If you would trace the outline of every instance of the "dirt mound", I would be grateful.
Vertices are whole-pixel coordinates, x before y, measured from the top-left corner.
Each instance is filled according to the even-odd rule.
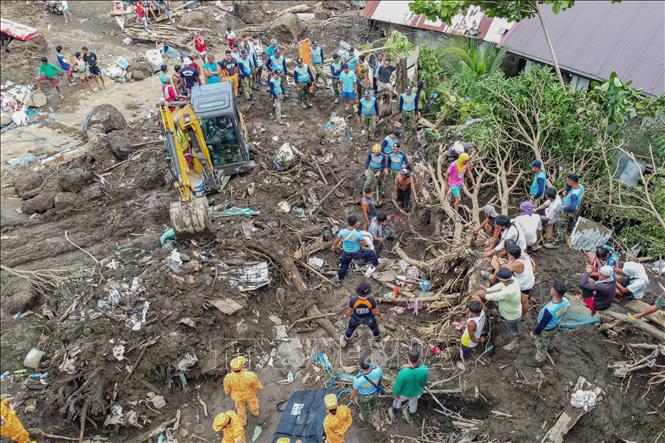
[[[239,19],[248,24],[254,24],[263,23],[266,19],[267,10],[271,8],[266,2],[260,1],[247,1],[243,0],[241,1],[234,1],[234,13]]]
[[[130,146],[129,148],[130,142],[128,141],[132,140],[132,135],[130,130],[115,130],[107,133],[107,141],[111,150],[116,157],[120,159],[125,159],[129,157],[134,151]]]
[[[66,170],[60,173],[58,177],[58,184],[63,191],[71,193],[79,192],[83,187],[91,182],[93,178],[93,174],[80,168],[74,168],[72,169]]]
[[[43,187],[37,195],[27,200],[22,204],[21,209],[25,214],[44,213],[55,206],[55,196],[59,190],[53,185]]]
[[[17,195],[23,199],[27,199],[35,196],[40,186],[44,183],[44,179],[39,172],[31,171],[26,171],[16,177],[14,185]]]
[[[205,25],[205,20],[206,18],[203,12],[199,10],[193,10],[190,12],[185,14],[179,18],[179,24],[188,27],[201,27]]]
[[[102,104],[94,108],[89,115],[84,130],[96,126],[100,126],[105,134],[113,130],[123,129],[127,127],[127,123],[124,116],[113,105],[107,104]]]
[[[131,63],[127,70],[127,77],[135,81],[140,81],[150,77],[152,73],[150,67],[148,63]]]
[[[38,300],[38,295],[27,280],[22,278],[14,278],[3,281],[1,295],[2,293],[2,309],[7,310],[10,314],[14,314],[18,312],[24,312],[34,306]]]
[[[279,41],[296,41],[309,29],[294,13],[286,13],[273,21],[269,29],[270,34],[275,36]]]

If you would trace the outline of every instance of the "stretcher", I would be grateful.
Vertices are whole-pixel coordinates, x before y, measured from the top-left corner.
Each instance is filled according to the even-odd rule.
[[[272,443],[276,442],[279,438],[288,437],[294,442],[298,439],[303,443],[321,443],[324,434],[323,423],[325,417],[327,413],[324,402],[324,398],[326,394],[333,393],[337,394],[340,391],[318,390],[306,390],[304,391],[296,391],[291,395],[283,412],[279,423],[271,440]]]
[[[30,40],[34,38],[40,34],[37,29],[32,27],[15,22],[4,18],[0,18],[0,32],[21,41],[25,42]]]

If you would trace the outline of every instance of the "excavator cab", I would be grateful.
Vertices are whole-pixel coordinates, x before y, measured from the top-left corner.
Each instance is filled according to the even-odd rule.
[[[225,177],[248,171],[255,165],[250,158],[246,130],[242,116],[237,108],[230,81],[216,84],[196,86],[192,89],[191,103],[185,102],[162,103],[160,107],[165,148],[173,181],[180,194],[180,200],[171,204],[170,217],[173,228],[177,234],[195,234],[210,231],[209,209],[206,195],[220,191],[225,181]]]

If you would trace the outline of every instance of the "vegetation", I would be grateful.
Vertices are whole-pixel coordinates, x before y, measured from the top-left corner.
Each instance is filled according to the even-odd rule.
[[[405,35],[397,31],[392,31],[387,40],[384,46],[389,55],[392,60],[398,60],[404,57],[408,56],[413,47],[413,46]]]

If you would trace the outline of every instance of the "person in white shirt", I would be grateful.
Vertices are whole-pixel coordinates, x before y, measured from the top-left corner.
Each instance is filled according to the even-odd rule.
[[[527,246],[524,232],[520,226],[511,220],[506,216],[500,214],[496,219],[496,225],[501,228],[501,232],[499,242],[495,248],[486,248],[484,254],[486,258],[496,254],[503,256],[507,255],[504,251],[505,247],[505,242],[509,239],[514,241],[522,250],[526,250]]]
[[[542,204],[533,211],[540,215],[543,222],[547,222],[545,229],[545,233],[544,238],[545,242],[544,246],[551,249],[556,248],[558,244],[561,240],[559,231],[561,230],[557,228],[563,208],[561,199],[555,188],[551,187],[546,189],[545,194],[545,202]]]
[[[616,278],[616,286],[617,290],[616,297],[621,301],[626,301],[634,298],[638,300],[642,299],[649,283],[649,279],[644,266],[640,263],[628,261],[624,264],[622,268],[616,268],[615,273],[624,276],[621,278]]]
[[[542,223],[539,215],[533,213],[533,203],[526,201],[520,204],[521,215],[514,218],[514,222],[521,227],[525,235],[527,247],[531,247],[533,251],[540,249],[538,242],[541,236],[542,228]]]
[[[535,265],[531,257],[511,240],[506,240],[505,250],[508,252],[508,261],[501,260],[501,264],[495,263],[495,271],[492,275],[489,271],[479,271],[483,277],[489,279],[492,283],[496,283],[497,279],[496,275],[502,266],[511,271],[520,288],[521,293],[522,315],[526,314],[530,307],[530,294],[535,284],[535,276],[534,271]]]

